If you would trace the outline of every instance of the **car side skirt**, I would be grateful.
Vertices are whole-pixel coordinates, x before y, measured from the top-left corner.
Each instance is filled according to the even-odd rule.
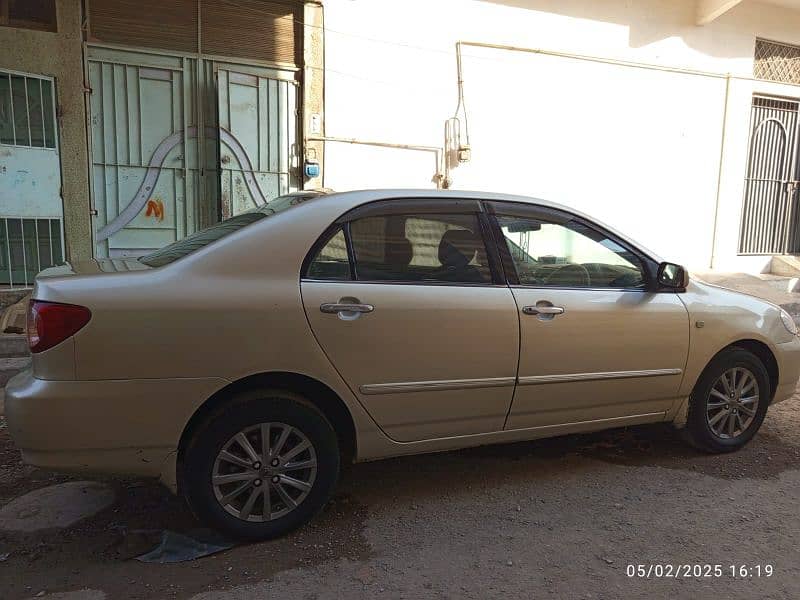
[[[371,461],[396,456],[446,451],[477,446],[531,440],[571,434],[588,432],[640,424],[661,422],[667,420],[667,413],[662,411],[617,417],[567,423],[555,425],[549,425],[479,434],[432,439],[416,442],[392,442],[387,444],[387,438],[381,434],[373,438],[370,432],[365,432],[360,442],[358,461]]]

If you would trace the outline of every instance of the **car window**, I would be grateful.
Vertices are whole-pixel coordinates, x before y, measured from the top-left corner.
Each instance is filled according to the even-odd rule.
[[[343,230],[339,228],[330,236],[328,240],[316,254],[309,264],[306,277],[310,279],[337,280],[352,280],[351,271],[345,235]]]
[[[563,224],[551,223],[537,219],[499,216],[498,221],[504,236],[521,284],[551,287],[620,288],[639,288],[644,286],[645,280],[641,260],[616,241],[593,229],[574,221]]]
[[[276,198],[264,205],[232,217],[188,236],[140,258],[139,261],[151,267],[158,267],[169,264],[216,241],[233,233],[246,226],[278,213],[283,212],[322,195],[318,192],[310,191],[306,192],[297,192]]]
[[[492,283],[492,278],[485,247],[476,215],[446,214],[392,215],[367,217],[351,222],[350,229],[357,280],[364,281],[436,282],[461,283]]]

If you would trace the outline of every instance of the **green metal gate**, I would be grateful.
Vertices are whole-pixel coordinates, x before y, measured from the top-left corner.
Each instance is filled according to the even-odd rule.
[[[293,72],[219,62],[199,56],[179,56],[96,47],[88,47],[88,68],[91,90],[92,196],[97,256],[137,256],[170,243],[231,214],[235,214],[297,188],[297,88]]]
[[[276,72],[268,76],[264,69],[240,66],[218,65],[216,69],[219,115],[222,218],[248,210],[296,187],[293,175],[297,162],[296,87],[294,80],[276,78]]]

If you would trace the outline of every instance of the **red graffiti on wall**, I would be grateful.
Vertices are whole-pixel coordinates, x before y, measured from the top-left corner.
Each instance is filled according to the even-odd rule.
[[[161,199],[149,199],[146,204],[146,212],[145,216],[149,217],[151,216],[155,218],[159,221],[163,221],[164,217],[164,207],[163,203]]]

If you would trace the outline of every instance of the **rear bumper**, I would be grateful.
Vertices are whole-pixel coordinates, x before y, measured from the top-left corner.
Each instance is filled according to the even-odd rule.
[[[184,429],[195,410],[211,395],[227,383],[224,379],[212,378],[94,381],[50,381],[35,378],[29,370],[10,380],[6,387],[5,411],[8,428],[26,463],[51,470],[103,473],[170,478],[161,471],[171,455],[177,448]]]
[[[778,365],[779,379],[773,398],[773,404],[783,401],[791,397],[795,394],[800,376],[800,338],[794,337],[792,341],[775,345],[776,350],[775,354]]]

